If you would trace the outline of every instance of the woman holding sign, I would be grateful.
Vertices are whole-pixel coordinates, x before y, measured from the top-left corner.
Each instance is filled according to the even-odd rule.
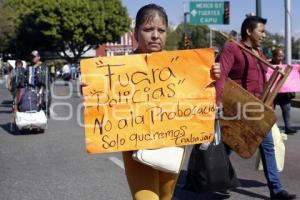
[[[136,161],[132,157],[132,150],[127,152],[123,152],[123,156],[126,174],[133,200],[171,200],[178,175],[157,170]],[[136,16],[135,34],[134,35],[138,43],[138,46],[134,53],[149,53],[162,51],[164,48],[167,36],[168,20],[167,14],[163,8],[154,4],[150,4],[140,8]],[[216,65],[213,70],[216,77],[219,77],[220,73],[220,67]]]

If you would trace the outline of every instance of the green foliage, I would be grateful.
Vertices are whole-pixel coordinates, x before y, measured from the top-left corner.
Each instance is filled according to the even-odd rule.
[[[204,48],[209,46],[207,35],[209,32],[209,30],[207,26],[197,26],[187,25],[188,34],[187,34],[189,38],[190,48]],[[176,29],[172,31],[170,28],[168,31],[168,37],[166,43],[166,49],[169,50],[181,49],[185,49],[184,40],[183,28],[183,24],[181,24],[176,27]]]
[[[104,38],[103,42],[109,41],[107,42],[115,41],[120,38],[118,37],[129,30],[130,24],[130,19],[128,18],[127,9],[123,7],[120,0],[103,0],[104,4],[104,11],[103,11],[105,30],[104,28],[103,37]]]
[[[272,50],[275,46],[275,42],[274,44],[273,40],[275,41],[270,33],[267,32],[267,36],[265,40],[264,40],[262,44],[262,48],[264,53],[268,58],[272,58]]]
[[[14,35],[16,27],[14,21],[14,13],[10,8],[5,5],[3,1],[1,1],[0,4],[0,11],[1,9],[0,16],[0,52],[4,52],[9,46],[9,44],[10,40],[14,38],[15,34]]]
[[[297,40],[294,38],[292,38],[292,58],[295,59],[300,59],[300,39],[297,39]]]
[[[15,21],[18,26],[17,32],[17,36],[13,44],[20,54],[26,55],[33,49],[38,49],[46,51],[51,51],[62,52],[64,58],[71,62],[75,62],[88,50],[102,43],[115,41],[121,35],[129,29],[130,23],[126,9],[119,0],[41,0],[37,1],[33,0],[7,0],[8,4],[15,12],[17,17]],[[69,51],[72,55],[68,54]]]
[[[166,41],[165,48],[167,50],[177,50],[180,42],[181,42],[180,39],[182,38],[183,30],[180,24],[175,30],[173,30],[170,28],[168,28],[168,36]]]
[[[208,39],[209,29],[206,25],[202,25],[200,26],[188,26],[188,29],[190,33],[189,36],[191,42],[191,48],[205,48],[209,47],[209,41]]]
[[[213,46],[219,50],[221,50],[226,42],[227,40],[226,38],[217,32],[213,32],[213,39],[214,37],[213,42]]]

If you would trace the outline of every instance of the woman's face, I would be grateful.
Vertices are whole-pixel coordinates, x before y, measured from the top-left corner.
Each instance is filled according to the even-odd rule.
[[[20,68],[24,65],[21,63],[17,63],[16,66],[18,68]]]
[[[138,43],[137,52],[142,53],[146,53],[157,52],[162,51],[165,45],[167,33],[167,27],[162,17],[161,17],[156,13],[155,13],[151,16],[141,25],[138,28],[135,32],[135,39],[136,39]]]
[[[275,55],[273,59],[276,64],[281,64],[282,63],[284,58],[284,54],[282,50],[281,50],[279,51],[278,51],[276,55]]]

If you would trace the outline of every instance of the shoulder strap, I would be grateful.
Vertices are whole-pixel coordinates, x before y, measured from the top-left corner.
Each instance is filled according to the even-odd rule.
[[[246,89],[247,91],[247,81],[249,66],[249,62],[247,57],[245,53],[242,49],[240,49],[243,55],[245,64],[245,68],[243,73],[241,81],[242,81],[242,87]]]
[[[264,85],[266,83],[266,79],[264,71],[262,64],[259,60],[257,60],[259,69],[261,71],[263,79],[263,80]],[[260,52],[259,51],[259,53],[260,53]]]
[[[249,66],[249,62],[245,52],[241,49],[240,49],[243,55],[245,64],[245,67],[242,78],[242,83],[243,89],[244,87],[247,91],[247,81]],[[262,64],[259,60],[257,60],[258,66],[259,69],[262,74],[263,79],[263,83],[267,82],[266,81],[266,78],[264,72]]]

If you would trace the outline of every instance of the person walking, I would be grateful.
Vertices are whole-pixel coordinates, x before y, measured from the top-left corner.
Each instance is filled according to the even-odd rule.
[[[291,101],[295,96],[295,92],[287,92],[285,93],[278,93],[274,101],[274,107],[276,107],[276,105],[279,105],[282,111],[282,115],[285,127],[285,133],[289,135],[292,135],[298,131],[294,129],[291,126],[291,117],[290,113],[291,107]],[[282,48],[275,48],[272,52],[272,57],[271,64],[278,65],[283,64],[284,54],[284,53]]]
[[[69,81],[71,78],[71,68],[69,63],[67,63],[63,66],[62,71],[62,77],[64,81]]]
[[[14,70],[13,68],[9,77],[9,88],[12,94],[13,98],[13,103],[14,111],[17,111],[18,109],[18,98],[20,93],[22,93],[21,90],[25,90],[24,89],[26,86],[26,70],[23,66],[23,64],[22,60],[18,59],[17,59],[15,63],[15,67]]]
[[[176,183],[177,178],[177,174],[169,173],[160,171],[145,165],[136,161],[132,158],[132,151],[123,152],[123,157],[126,175],[133,200],[171,200]],[[168,18],[164,8],[154,4],[150,4],[143,7],[137,12],[134,32],[134,36],[138,44],[138,46],[134,53],[149,53],[162,51],[165,45],[167,36]]]
[[[27,86],[35,91],[38,95],[39,101],[39,105],[41,109],[45,110],[46,113],[49,117],[50,113],[49,110],[51,102],[50,81],[49,71],[47,67],[41,62],[41,58],[39,52],[35,50],[31,52],[31,64],[27,67],[26,71],[27,81]]]
[[[52,61],[49,67],[50,71],[49,69],[50,73],[50,82],[53,83],[55,82],[56,71],[56,67],[55,62],[54,60],[53,63]]]
[[[127,151],[122,153],[123,157],[126,175],[133,200],[171,200],[176,184],[178,174],[164,172],[145,165],[136,161],[132,158],[132,151]],[[138,46],[134,53],[146,53],[159,52],[164,49],[167,36],[168,18],[164,8],[155,4],[148,4],[139,9],[136,16],[136,22],[134,30],[134,36],[138,44]],[[220,71],[219,65],[215,65],[213,69],[214,75],[218,78]]]
[[[132,155],[134,151],[124,151],[122,154],[124,162],[125,172],[133,200],[171,200],[172,198],[178,176],[178,174],[164,172],[143,164],[133,159]],[[164,8],[155,4],[149,4],[140,8],[136,16],[134,32],[134,36],[138,45],[137,49],[133,52],[134,54],[158,52],[163,51],[167,36],[168,18]],[[218,79],[220,75],[220,66],[216,63],[213,67],[213,75]],[[81,82],[81,88],[88,86],[85,82]]]
[[[13,68],[8,62],[4,62],[2,67],[4,68],[2,70],[3,72],[5,83],[6,90],[7,89],[9,90],[10,81],[9,77],[11,72]]]
[[[217,104],[220,104],[226,77],[230,78],[240,85],[255,96],[259,98],[263,91],[263,89],[266,83],[266,78],[267,66],[259,61],[254,57],[246,52],[233,42],[227,42],[224,47],[220,56],[221,74],[220,79],[216,81]],[[275,157],[273,140],[271,130],[266,136],[259,148],[261,154],[265,176],[267,180],[268,186],[270,193],[270,198],[273,200],[291,200],[296,198],[296,195],[290,193],[284,190],[278,174]],[[265,30],[266,19],[256,16],[248,16],[243,22],[241,26],[241,38],[240,44],[262,58],[266,59],[266,57],[263,53],[260,47],[262,42],[265,38],[266,35]]]

